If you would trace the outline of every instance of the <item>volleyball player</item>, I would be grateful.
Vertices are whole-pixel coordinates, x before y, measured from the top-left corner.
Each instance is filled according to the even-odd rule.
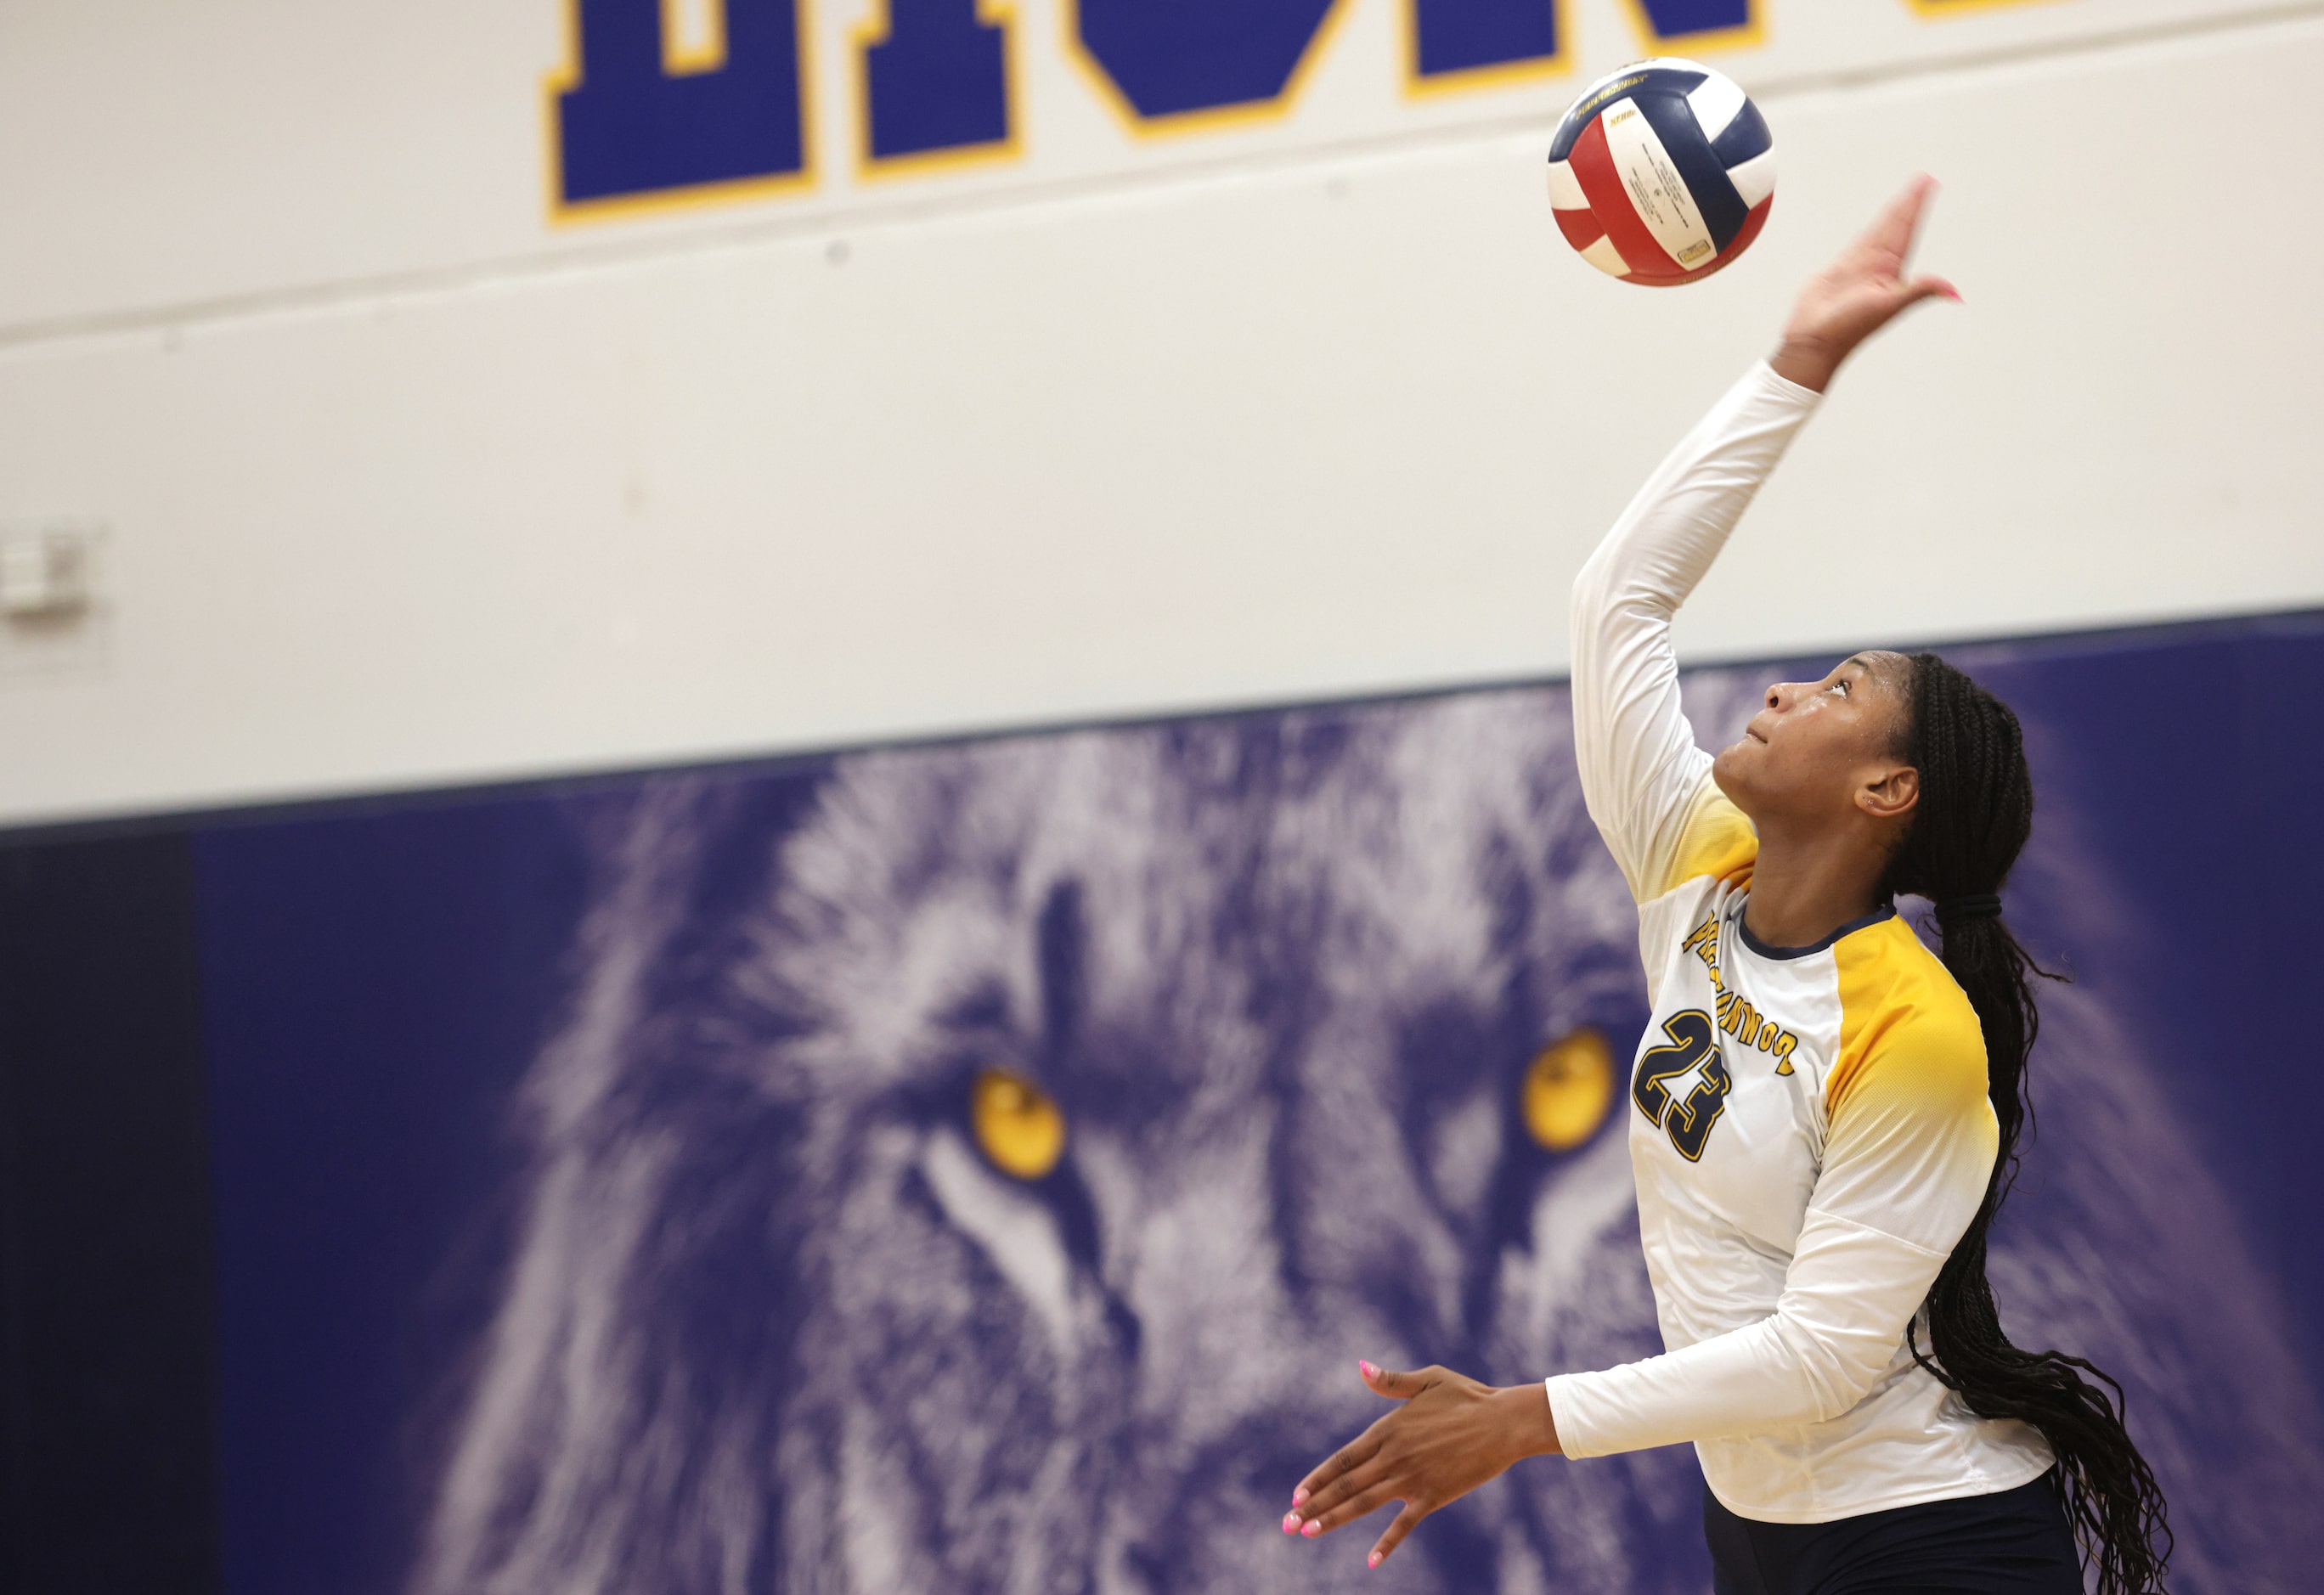
[[[1905,266],[1931,183],[1919,180],[1801,295],[1775,355],[1747,374],[1655,474],[1579,576],[1573,599],[1573,716],[1587,805],[1637,899],[1652,1015],[1626,1111],[1643,1243],[1667,1354],[1614,1369],[1495,1389],[1446,1370],[1360,1370],[1373,1391],[1402,1402],[1300,1483],[1284,1529],[1314,1536],[1401,1500],[1370,1558],[1376,1567],[1426,1515],[1532,1454],[1590,1457],[1692,1440],[1708,1484],[1703,1509],[1719,1595],[1846,1595],[1872,1590],[2080,1595],[2087,1554],[2103,1595],[2157,1590],[2169,1546],[2161,1494],[2090,1364],[2062,1353],[2019,1351],[2003,1335],[1984,1268],[1988,1229],[2015,1162],[2038,972],[2003,922],[2000,889],[2030,830],[2032,792],[2017,721],[2006,706],[1935,654],[1858,653],[1817,682],[1775,685],[1743,737],[1715,758],[1696,747],[1683,714],[1668,624],[1846,357],[1913,303],[1954,290]],[[1895,910],[1898,893],[1932,899],[1941,954],[1932,955]]]

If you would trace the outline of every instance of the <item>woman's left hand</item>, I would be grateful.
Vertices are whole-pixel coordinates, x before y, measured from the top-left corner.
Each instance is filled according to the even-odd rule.
[[[1402,1403],[1310,1473],[1296,1489],[1283,1531],[1314,1538],[1361,1517],[1391,1500],[1402,1500],[1404,1507],[1379,1539],[1368,1563],[1376,1568],[1422,1519],[1529,1456],[1555,1453],[1560,1448],[1544,1384],[1493,1388],[1438,1366],[1410,1373],[1387,1371],[1364,1361],[1358,1365],[1367,1386],[1377,1394]]]
[[[1780,376],[1815,392],[1825,391],[1838,368],[1861,343],[1914,304],[1936,296],[1960,301],[1960,292],[1943,277],[1908,274],[1908,263],[1924,211],[1936,188],[1934,180],[1924,175],[1914,180],[1833,263],[1804,287],[1784,329],[1783,341],[1770,363]]]

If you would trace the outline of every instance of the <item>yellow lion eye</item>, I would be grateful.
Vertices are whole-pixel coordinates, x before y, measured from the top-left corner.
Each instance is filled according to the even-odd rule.
[[[1603,1121],[1612,1099],[1614,1081],[1613,1062],[1604,1036],[1595,1029],[1583,1028],[1545,1049],[1528,1068],[1522,1092],[1522,1111],[1529,1131],[1543,1147],[1554,1151],[1568,1151],[1586,1142]]]
[[[1033,1083],[1011,1073],[993,1068],[978,1075],[971,1091],[971,1120],[974,1137],[987,1158],[1000,1170],[1020,1180],[1038,1180],[1050,1174],[1061,1157],[1066,1139],[1065,1119],[1055,1101]]]

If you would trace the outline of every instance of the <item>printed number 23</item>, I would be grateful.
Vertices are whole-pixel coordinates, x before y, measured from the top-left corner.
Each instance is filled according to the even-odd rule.
[[[1665,1130],[1674,1148],[1691,1162],[1700,1160],[1713,1126],[1721,1115],[1731,1082],[1717,1047],[1717,1030],[1711,1016],[1702,1010],[1686,1010],[1674,1016],[1662,1027],[1671,1044],[1650,1048],[1638,1062],[1632,1090],[1633,1101],[1648,1120]],[[1699,1070],[1699,1078],[1683,1098],[1674,1098],[1669,1083]]]

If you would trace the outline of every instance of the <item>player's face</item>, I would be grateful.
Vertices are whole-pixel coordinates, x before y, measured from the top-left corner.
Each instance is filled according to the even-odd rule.
[[[1744,735],[1718,756],[1713,774],[1723,791],[1759,824],[1836,819],[1860,811],[1858,794],[1886,779],[1900,767],[1908,704],[1910,662],[1897,653],[1867,652],[1845,660],[1819,682],[1771,685]]]

